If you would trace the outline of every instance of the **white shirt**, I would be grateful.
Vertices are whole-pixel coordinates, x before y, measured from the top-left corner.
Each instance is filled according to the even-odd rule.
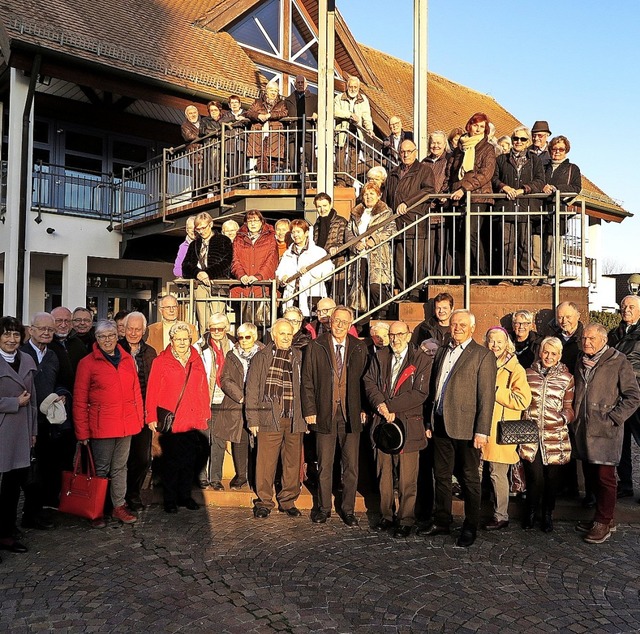
[[[38,364],[41,364],[45,355],[47,351],[47,347],[45,346],[44,350],[40,350],[36,345],[35,346],[32,340],[29,340],[29,343],[36,353],[38,361]]]

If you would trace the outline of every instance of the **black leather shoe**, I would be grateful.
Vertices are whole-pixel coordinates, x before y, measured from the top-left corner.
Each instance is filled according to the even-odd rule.
[[[256,518],[263,519],[267,518],[270,514],[270,510],[264,507],[255,507],[254,510],[254,517]]]
[[[322,510],[318,510],[311,514],[311,519],[313,523],[319,524],[326,523],[329,516],[329,514]]]
[[[43,516],[29,517],[23,517],[21,523],[21,527],[27,529],[48,530],[53,529],[55,526],[53,522],[48,518]]]
[[[489,531],[502,530],[500,529],[508,528],[509,524],[509,520],[496,520],[494,519],[485,526],[485,529]]]
[[[406,538],[410,535],[412,530],[412,526],[407,526],[401,525],[396,528],[393,533],[393,538]]]
[[[146,505],[140,500],[136,500],[132,500],[126,503],[128,508],[132,511],[134,512],[138,512],[146,509]]]
[[[294,506],[286,509],[282,508],[279,508],[279,512],[285,513],[290,517],[300,517],[302,514],[300,510]]]
[[[381,532],[386,531],[390,529],[394,526],[394,522],[383,517],[377,524],[372,527],[372,531]]]
[[[15,553],[24,553],[28,552],[28,548],[19,541],[13,540],[8,543],[4,542],[0,542],[0,550],[4,550]]]
[[[200,479],[198,483],[199,488],[204,490],[208,488],[209,487],[209,483],[207,480],[203,479]]]
[[[471,546],[475,542],[476,536],[476,532],[471,529],[463,528],[463,529],[456,543],[457,546],[463,548],[467,548]]]
[[[164,509],[166,513],[174,514],[178,512],[178,509],[177,504],[173,503],[165,503],[164,505]]]
[[[633,489],[618,489],[617,492],[617,498],[620,499],[628,497],[633,497],[634,493]]]
[[[553,531],[553,521],[551,513],[545,513],[541,525],[541,529],[543,532],[548,533]]]
[[[533,529],[535,524],[535,512],[528,512],[523,516],[522,523],[522,528],[526,530]]]
[[[343,519],[346,526],[351,527],[351,528],[359,526],[359,521],[357,517],[353,514],[346,514]]]
[[[247,481],[246,479],[242,480],[240,480],[234,477],[231,481],[229,487],[232,490],[237,491],[241,490],[247,485]]]
[[[416,532],[417,535],[433,536],[440,535],[445,535],[450,533],[450,530],[448,526],[441,526],[434,524],[432,524],[424,528],[418,528]]]
[[[178,506],[182,506],[188,509],[189,510],[197,510],[201,507],[200,506],[193,498],[190,498],[178,503]]]
[[[216,491],[224,491],[225,489],[224,485],[220,481],[216,481],[210,483],[211,488]]]

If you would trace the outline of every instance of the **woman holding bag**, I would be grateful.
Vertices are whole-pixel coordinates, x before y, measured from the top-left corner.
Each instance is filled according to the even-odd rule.
[[[73,418],[76,436],[79,442],[90,445],[98,477],[110,477],[110,492],[114,518],[123,523],[131,524],[137,521],[137,517],[129,511],[125,503],[127,479],[127,463],[129,455],[131,437],[143,428],[143,406],[139,381],[134,360],[117,342],[117,327],[114,321],[100,320],[95,328],[96,338],[92,352],[82,359],[78,365],[73,396]],[[93,528],[104,528],[106,524],[104,518],[100,517],[92,521]]]
[[[509,527],[508,509],[509,495],[509,481],[508,476],[509,466],[519,461],[515,445],[497,444],[498,425],[500,420],[519,420],[531,401],[531,391],[528,385],[525,372],[514,353],[515,347],[504,328],[497,326],[489,329],[485,336],[485,344],[496,356],[497,367],[495,401],[490,435],[487,443],[482,450],[480,467],[482,475],[483,461],[488,461],[495,502],[493,520],[484,527],[488,530],[498,530]]]
[[[177,513],[178,506],[183,506],[190,510],[196,510],[200,507],[190,494],[196,471],[203,436],[197,430],[207,430],[207,422],[210,415],[209,390],[206,372],[201,357],[192,345],[189,325],[183,322],[176,322],[169,331],[170,345],[153,361],[146,394],[146,420],[151,430],[157,432],[159,425],[169,411],[174,414],[171,430],[161,434],[159,440],[162,451],[162,477],[164,501],[164,508],[167,513]]]

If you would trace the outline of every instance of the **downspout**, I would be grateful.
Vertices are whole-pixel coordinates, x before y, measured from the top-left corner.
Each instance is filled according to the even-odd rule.
[[[22,143],[19,187],[20,191],[18,241],[17,280],[18,284],[16,298],[16,317],[22,320],[24,305],[24,285],[29,282],[24,279],[26,252],[26,228],[28,195],[26,183],[28,179],[28,169],[30,161],[29,148],[30,116],[34,98],[36,84],[40,70],[42,58],[40,54],[35,55],[32,67],[29,86],[24,109],[22,125]]]

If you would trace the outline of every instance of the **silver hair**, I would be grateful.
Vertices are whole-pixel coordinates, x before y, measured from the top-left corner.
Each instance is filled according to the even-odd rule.
[[[288,320],[283,317],[276,319],[276,321],[274,322],[271,330],[273,331],[276,326],[280,324],[285,324],[293,328],[293,326]]]
[[[545,346],[549,346],[554,349],[557,353],[562,354],[563,348],[562,341],[558,338],[553,336],[548,336],[543,339],[540,344],[538,352],[539,359]]]
[[[379,321],[370,327],[370,334],[377,332],[382,330],[387,332],[388,333],[390,329],[390,325],[386,322],[382,321]]]
[[[256,325],[250,322],[244,322],[238,327],[236,332],[239,333],[243,332],[245,333],[249,333],[257,339],[258,335],[258,329]]]
[[[608,332],[606,328],[602,324],[593,322],[585,326],[583,332],[585,332],[589,329],[594,330],[600,334],[606,341],[608,337]]]
[[[223,232],[225,229],[232,228],[236,230],[236,232],[240,228],[238,223],[234,220],[233,219],[229,219],[222,224],[221,229]]]
[[[167,293],[160,296],[157,301],[158,308],[164,307],[163,306],[164,300],[167,298],[172,298],[176,300],[177,303],[178,299],[176,295],[171,293]]]
[[[124,318],[122,323],[126,329],[129,319],[133,317],[137,318],[141,318],[143,322],[143,327],[146,331],[147,325],[147,320],[145,315],[141,312],[137,311],[132,312],[127,314]]]
[[[42,312],[37,312],[32,316],[30,324],[32,326],[34,326],[36,321],[40,318],[44,317],[48,317],[53,321],[55,321],[54,317],[49,313],[48,312],[44,312],[40,311]]]
[[[302,320],[304,316],[300,308],[296,306],[291,306],[286,309],[283,314],[285,315],[290,312],[295,312],[298,317]]]
[[[465,314],[469,316],[471,326],[475,326],[476,324],[476,320],[475,316],[470,310],[466,309],[457,309],[452,312],[451,317],[452,319],[454,315],[459,314]]]
[[[332,314],[332,318],[335,313],[338,310],[347,312],[350,316],[350,321],[353,322],[354,316],[355,318],[354,312],[350,307],[343,305],[337,305],[334,309]]]
[[[377,175],[381,178],[384,183],[387,179],[387,175],[388,177],[387,171],[384,167],[380,166],[374,166],[367,171],[366,178],[372,178]]]
[[[526,321],[532,324],[534,320],[534,318],[533,313],[525,309],[520,309],[522,310],[515,311],[512,315],[512,324],[518,316],[522,316]]]
[[[169,330],[169,336],[172,341],[175,335],[178,331],[185,331],[189,336],[191,342],[191,331],[187,323],[178,320],[175,324],[173,324]]]
[[[117,333],[117,326],[115,321],[107,319],[99,319],[95,327],[95,333],[96,335],[106,331],[113,331]]]
[[[229,328],[230,324],[228,318],[226,314],[221,312],[213,312],[210,316],[207,322],[208,326],[214,323],[224,323],[226,328]]]
[[[531,132],[529,128],[521,125],[522,126],[518,126],[512,131],[512,136],[516,134],[517,132],[521,131],[525,131],[530,142],[532,138]]]
[[[450,145],[448,141],[448,137],[447,133],[441,130],[435,130],[429,134],[428,139],[428,143],[432,142],[431,141],[432,137],[436,136],[440,136],[443,138],[445,150],[446,153],[450,153],[451,149]]]
[[[515,345],[509,336],[505,329],[500,326],[495,326],[488,329],[485,335],[484,341],[486,346],[488,347],[489,341],[489,337],[490,333],[496,331],[501,332],[505,336],[506,340],[506,350],[512,355],[515,351]]]

